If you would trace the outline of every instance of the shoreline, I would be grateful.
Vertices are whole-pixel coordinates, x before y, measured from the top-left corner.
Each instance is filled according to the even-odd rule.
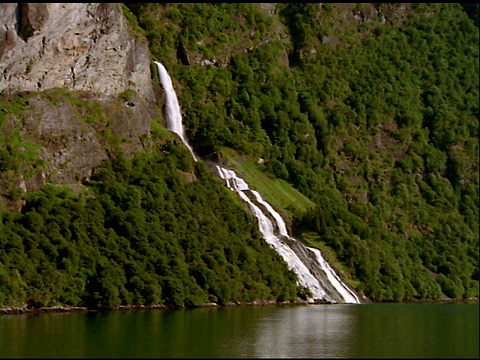
[[[253,306],[295,305],[308,305],[308,301],[300,300],[292,301],[278,302],[273,300],[245,302],[232,302],[224,304],[208,303],[196,306],[184,306],[176,308],[172,305],[165,304],[147,305],[124,305],[102,308],[90,308],[78,306],[60,305],[40,307],[28,307],[27,305],[19,306],[6,306],[0,308],[0,315],[32,314],[49,313],[61,313],[84,312],[122,311],[157,310],[182,310],[213,307],[215,308],[230,307]]]
[[[185,310],[201,308],[214,308],[231,307],[254,306],[284,306],[307,305],[344,305],[340,304],[310,302],[299,299],[295,301],[290,301],[278,302],[273,300],[244,302],[232,302],[220,305],[216,303],[207,303],[196,306],[184,306],[176,308],[172,305],[163,304],[151,305],[124,305],[112,307],[96,309],[78,306],[60,305],[40,307],[38,308],[26,306],[28,305],[18,306],[6,306],[0,308],[0,315],[13,315],[30,314],[53,313],[93,312],[116,311],[126,311],[157,310]],[[479,298],[459,299],[444,298],[435,300],[427,299],[415,299],[398,302],[384,302],[387,303],[399,303],[397,304],[419,303],[480,303]],[[382,302],[378,302],[380,305]]]

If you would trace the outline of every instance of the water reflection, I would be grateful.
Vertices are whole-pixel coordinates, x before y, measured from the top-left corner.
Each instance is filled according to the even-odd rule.
[[[317,306],[299,307],[288,309],[277,309],[259,323],[257,328],[252,357],[313,357],[317,358],[334,357],[349,357],[352,353],[350,346],[350,332],[355,326],[355,319],[347,316],[350,305],[338,305],[334,306]]]
[[[366,357],[419,357],[448,358],[466,357],[479,358],[479,304],[450,304],[379,304],[363,306],[362,311],[356,311],[357,322],[362,325],[352,337],[357,339],[357,356]]]
[[[42,357],[151,358],[326,358],[341,357],[348,358],[423,357],[427,358],[464,357],[478,358],[479,315],[478,304],[354,304],[217,308],[168,311],[130,311],[120,312],[24,315],[0,315],[0,357]]]

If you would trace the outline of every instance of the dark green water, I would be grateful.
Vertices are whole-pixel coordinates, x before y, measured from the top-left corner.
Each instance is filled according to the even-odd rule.
[[[0,315],[0,357],[108,357],[112,358],[125,357],[157,358],[220,357],[224,358],[243,357],[331,358],[338,357],[356,358],[363,357],[479,358],[479,304],[384,304],[245,307],[165,311],[160,310],[142,311],[116,311],[100,313],[68,313],[25,315]]]

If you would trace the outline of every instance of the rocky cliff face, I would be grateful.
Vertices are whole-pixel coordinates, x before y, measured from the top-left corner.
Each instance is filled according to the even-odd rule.
[[[1,40],[0,89],[2,101],[11,101],[16,93],[28,98],[27,106],[22,115],[2,110],[0,126],[5,134],[7,130],[17,128],[25,139],[37,145],[38,155],[44,165],[32,172],[36,175],[26,179],[21,172],[15,182],[20,187],[28,191],[41,187],[46,180],[56,183],[65,183],[88,179],[96,167],[107,158],[112,147],[112,135],[122,139],[120,147],[128,153],[141,148],[144,135],[148,136],[152,116],[160,115],[154,111],[155,96],[152,87],[149,50],[146,40],[133,31],[124,15],[121,4],[89,3],[2,3],[0,7],[0,36]],[[4,183],[6,174],[11,178],[11,174],[3,169],[1,176]]]
[[[153,92],[151,86],[148,45],[144,42],[137,43],[119,4],[57,3],[41,3],[15,4],[2,4],[0,13],[2,48],[0,91],[9,93],[21,91],[41,91],[52,88],[59,87],[69,90],[82,90],[110,95],[120,93],[130,88],[136,90],[144,99],[153,99]]]

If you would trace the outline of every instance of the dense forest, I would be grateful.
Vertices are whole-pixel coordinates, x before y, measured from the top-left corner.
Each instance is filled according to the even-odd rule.
[[[459,4],[277,4],[273,11],[256,4],[132,4],[123,7],[133,29],[148,40],[152,59],[163,63],[173,78],[190,144],[201,158],[228,164],[245,163],[273,179],[282,179],[315,204],[306,210],[278,209],[288,216],[294,236],[326,251],[359,292],[373,301],[399,301],[447,298],[464,299],[479,296],[478,130],[479,108],[479,48],[478,7],[463,7]],[[129,158],[117,149],[78,194],[66,187],[50,184],[32,194],[1,188],[6,198],[25,202],[19,213],[1,206],[0,259],[0,305],[32,304],[36,306],[61,304],[103,307],[133,304],[199,305],[203,303],[263,300],[292,300],[306,297],[282,259],[262,240],[254,220],[244,209],[240,201],[217,180],[204,161],[194,162],[188,150],[166,131],[161,118],[151,123],[152,142],[148,149]],[[20,172],[23,163],[36,164],[35,148],[11,130],[8,136],[1,134],[0,163],[2,174]],[[6,124],[6,110],[21,118],[29,95],[23,94],[1,103],[0,126]],[[158,94],[162,93],[154,65],[152,81]]]

